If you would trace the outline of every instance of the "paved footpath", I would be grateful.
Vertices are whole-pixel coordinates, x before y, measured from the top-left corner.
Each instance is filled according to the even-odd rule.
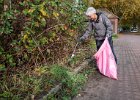
[[[140,36],[136,35],[120,35],[119,38],[114,41],[115,52],[118,59],[118,81],[107,78],[96,72],[96,76],[94,73],[89,79],[89,80],[82,90],[80,92],[73,100],[140,100]]]

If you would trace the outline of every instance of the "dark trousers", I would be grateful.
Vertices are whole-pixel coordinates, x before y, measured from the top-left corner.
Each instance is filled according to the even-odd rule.
[[[109,37],[108,40],[113,54],[116,62],[117,64],[117,58],[115,54],[113,46],[113,42],[112,37]],[[105,41],[103,40],[96,40],[96,46],[98,51],[99,49],[103,43]]]

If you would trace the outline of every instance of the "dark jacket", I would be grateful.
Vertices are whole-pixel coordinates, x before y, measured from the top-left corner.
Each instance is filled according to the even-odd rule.
[[[90,32],[93,30],[94,30],[94,36],[96,40],[102,40],[106,38],[104,37],[108,36],[106,35],[111,36],[113,32],[113,28],[111,23],[109,19],[104,15],[106,14],[101,13],[97,13],[97,17],[98,16],[96,21],[91,20],[88,22],[88,26],[85,32],[82,37],[85,38],[87,38],[88,37]]]

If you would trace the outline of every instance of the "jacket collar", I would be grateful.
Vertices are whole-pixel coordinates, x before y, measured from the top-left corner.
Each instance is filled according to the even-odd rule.
[[[89,21],[92,22],[99,23],[100,15],[103,13],[96,13],[97,17],[96,21],[92,20]]]

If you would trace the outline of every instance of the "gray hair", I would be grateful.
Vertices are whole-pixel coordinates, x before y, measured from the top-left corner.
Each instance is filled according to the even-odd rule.
[[[90,16],[92,14],[96,13],[96,9],[92,7],[89,7],[85,13],[86,16]]]

